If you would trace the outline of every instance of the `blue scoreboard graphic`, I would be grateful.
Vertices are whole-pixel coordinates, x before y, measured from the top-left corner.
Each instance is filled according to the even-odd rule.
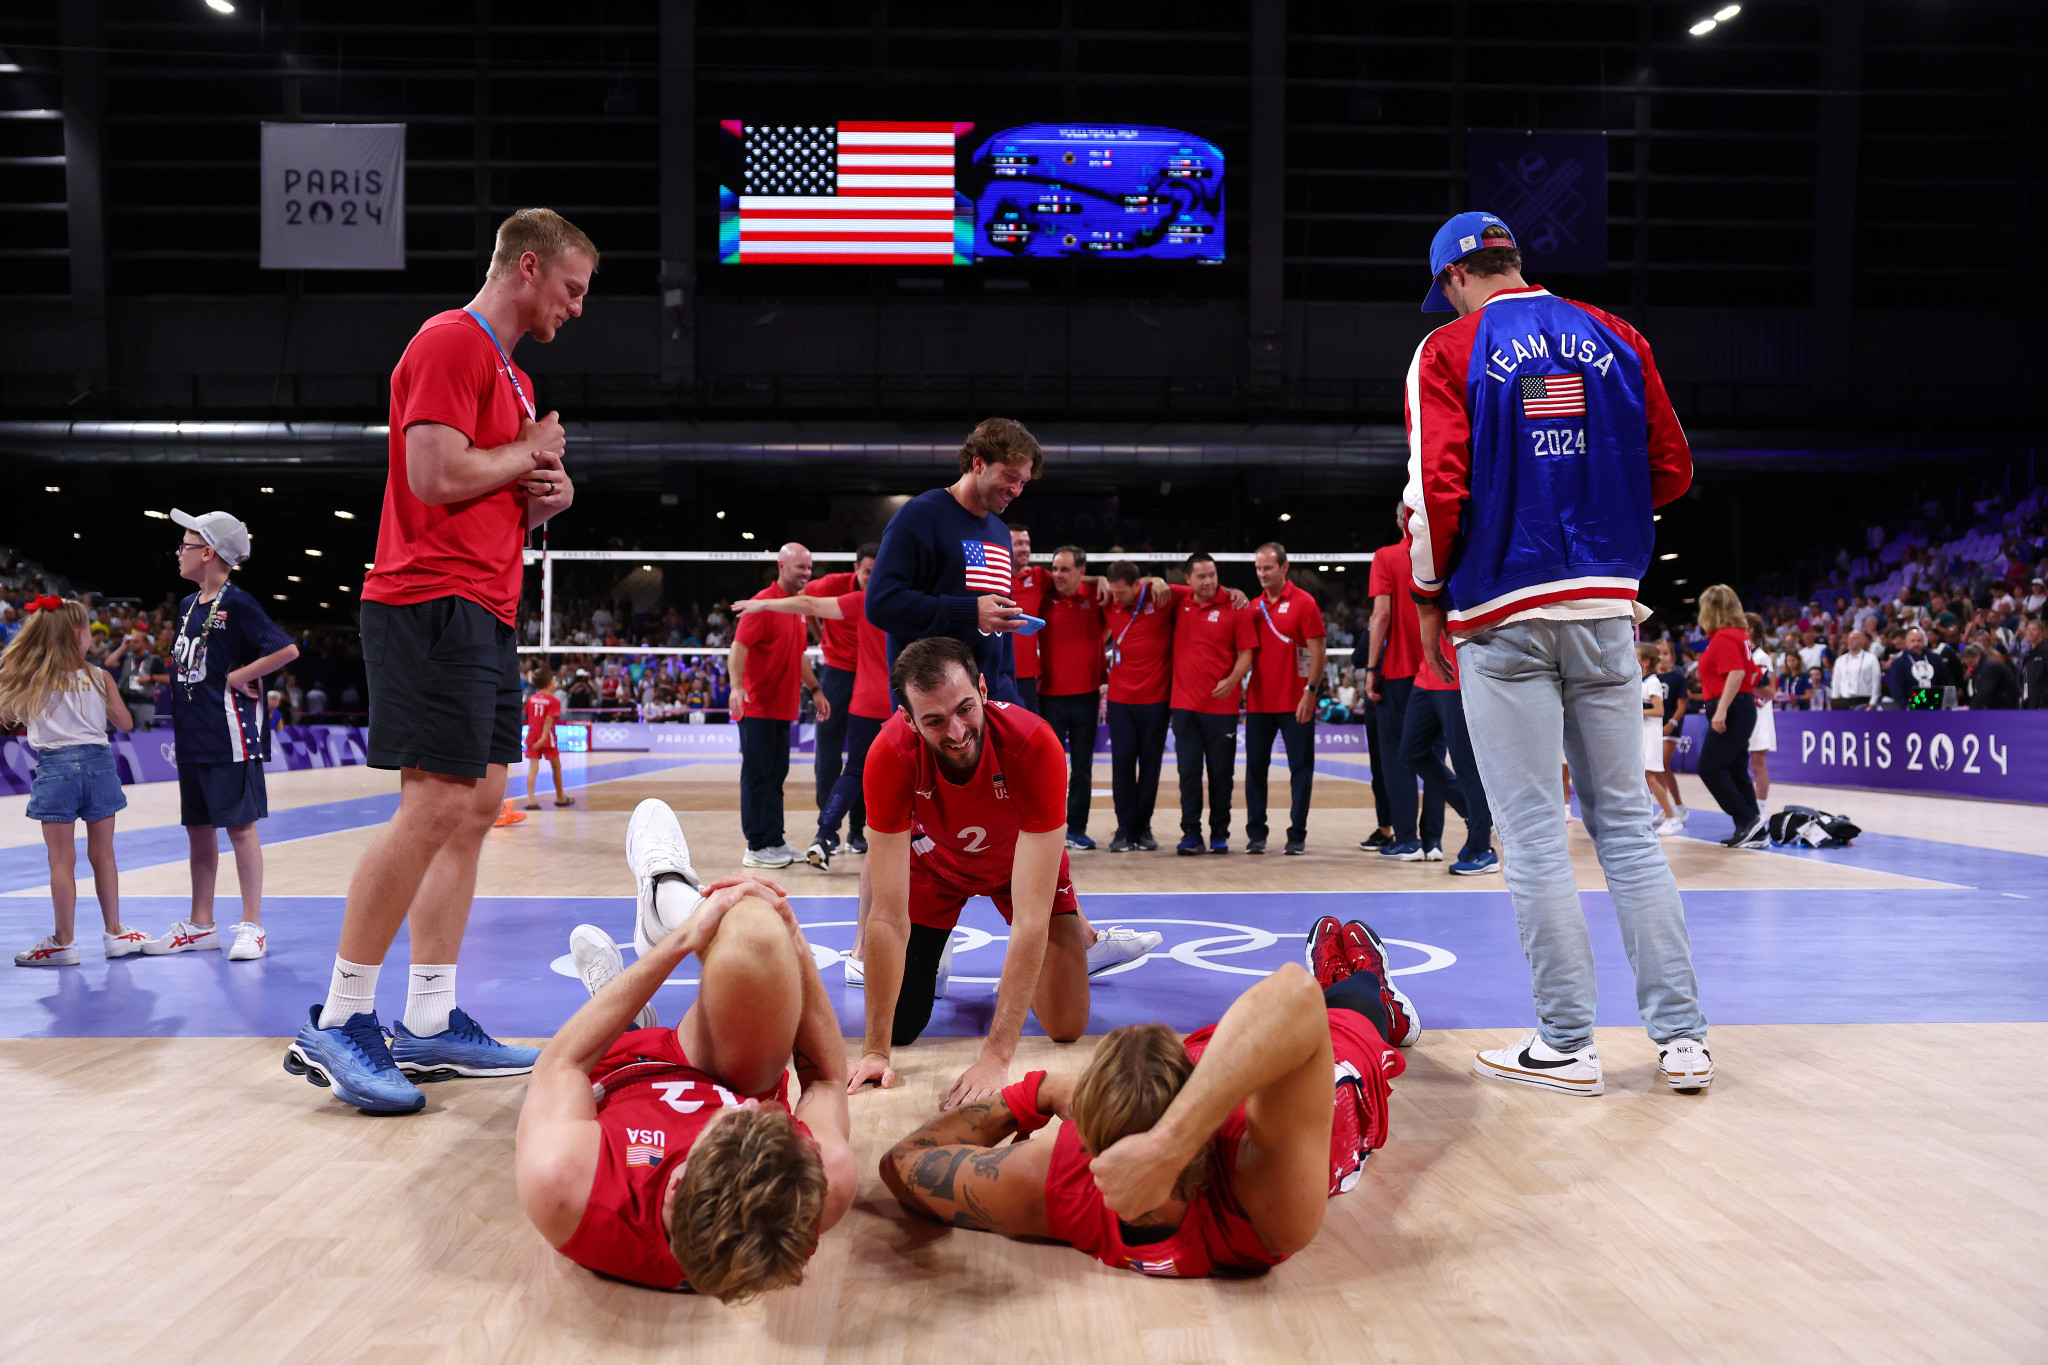
[[[1005,130],[980,143],[962,187],[972,195],[975,260],[1072,258],[1121,259],[1143,258],[1220,262],[1224,257],[1224,156],[1217,144],[1174,129],[1146,126],[1035,124]]]

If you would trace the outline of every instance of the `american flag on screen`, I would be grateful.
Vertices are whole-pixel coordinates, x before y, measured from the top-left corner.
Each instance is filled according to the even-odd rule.
[[[1586,415],[1584,380],[1583,374],[1555,374],[1536,376],[1522,376],[1519,381],[1524,417],[1529,419]]]
[[[965,563],[965,586],[969,591],[1010,594],[1015,587],[1011,556],[1007,547],[987,542],[961,541]]]
[[[841,121],[835,124],[742,124],[742,169],[738,197],[739,263],[950,265],[954,258],[954,211],[955,125],[949,122]]]

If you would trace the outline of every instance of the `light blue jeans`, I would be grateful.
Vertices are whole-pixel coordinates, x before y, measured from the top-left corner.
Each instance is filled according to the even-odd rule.
[[[1626,617],[1584,621],[1526,620],[1479,632],[1457,649],[1463,704],[1478,767],[1506,852],[1504,872],[1530,968],[1539,1031],[1547,1044],[1567,1053],[1590,1045],[1597,997],[1595,962],[1566,844],[1561,763],[1568,760],[1586,829],[1593,838],[1632,967],[1641,1018],[1654,1041],[1706,1036],[1681,898],[1652,822],[1642,754],[1641,679],[1630,622]]]

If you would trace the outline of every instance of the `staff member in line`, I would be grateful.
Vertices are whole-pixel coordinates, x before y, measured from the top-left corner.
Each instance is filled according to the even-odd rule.
[[[813,695],[820,722],[832,715],[832,704],[824,694],[806,654],[807,633],[800,615],[746,612],[735,628],[730,660],[730,714],[740,728],[742,825],[747,844],[743,867],[785,868],[799,856],[785,842],[784,787],[789,765],[790,728],[800,716],[800,687]],[[753,596],[766,599],[800,596],[810,580],[813,560],[807,547],[792,541],[779,549],[776,581]]]
[[[1015,577],[1014,603],[1021,613],[1043,619],[1042,607],[1046,593],[1052,589],[1046,568],[1031,564],[1031,540],[1029,528],[1021,523],[1010,523],[1011,556]],[[1011,639],[1016,690],[1024,708],[1038,713],[1040,665],[1037,635],[1015,634]]]
[[[1108,648],[1106,716],[1111,739],[1112,793],[1118,825],[1109,852],[1154,851],[1158,846],[1151,829],[1169,724],[1172,640],[1175,616],[1173,593],[1160,579],[1142,580],[1136,563],[1117,560],[1106,575]]]
[[[815,672],[829,704],[830,718],[820,717],[815,726],[814,775],[817,807],[823,813],[845,764],[852,695],[857,667],[858,624],[855,620],[817,616],[821,661]],[[819,598],[834,598],[855,591],[864,564],[858,558],[852,570],[816,576],[805,586],[804,594]],[[839,848],[838,820],[822,834],[827,851]],[[863,807],[857,803],[852,810],[850,833],[857,838],[862,830]]]
[[[1247,854],[1264,854],[1267,840],[1267,777],[1275,735],[1283,740],[1290,773],[1291,804],[1285,854],[1298,855],[1305,853],[1306,825],[1313,784],[1315,702],[1326,664],[1326,626],[1315,598],[1289,581],[1286,552],[1279,542],[1268,542],[1255,550],[1254,565],[1263,593],[1253,604],[1257,645],[1246,702],[1246,736]]]
[[[1081,548],[1067,544],[1054,551],[1050,575],[1054,590],[1042,602],[1046,626],[1040,634],[1040,713],[1051,725],[1069,756],[1066,848],[1076,851],[1092,850],[1098,845],[1086,833],[1092,790],[1094,753],[1104,674],[1104,594],[1086,573],[1087,555]]]
[[[1180,789],[1182,838],[1175,851],[1183,856],[1202,855],[1203,775],[1208,775],[1210,854],[1226,854],[1233,794],[1241,684],[1252,666],[1255,646],[1254,614],[1242,600],[1235,603],[1219,590],[1219,574],[1214,558],[1198,550],[1183,563],[1188,582],[1172,588],[1175,614],[1170,703]]]
[[[1395,516],[1401,539],[1376,551],[1369,583],[1372,606],[1368,629],[1367,693],[1376,703],[1380,747],[1373,760],[1376,765],[1384,760],[1391,839],[1378,846],[1379,855],[1405,861],[1425,861],[1433,850],[1440,860],[1446,798],[1444,783],[1433,773],[1424,776],[1418,823],[1417,770],[1403,757],[1406,717],[1422,663],[1417,609],[1406,590],[1410,567],[1409,509],[1401,503]]]

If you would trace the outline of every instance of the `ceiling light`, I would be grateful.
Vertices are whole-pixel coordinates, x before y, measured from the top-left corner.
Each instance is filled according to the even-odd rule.
[[[144,515],[152,519],[169,520],[168,514],[157,510],[145,510]]]
[[[342,592],[348,592],[352,591],[352,587],[347,584],[340,585],[338,590]]]
[[[1282,512],[1277,519],[1282,522],[1287,522],[1291,521],[1291,514]]]
[[[74,539],[82,539],[82,534],[74,531],[73,536]]]
[[[57,485],[44,485],[44,491],[48,493],[59,493],[61,488]]]
[[[1334,572],[1343,572],[1346,570],[1346,566],[1340,564],[1335,567]]]
[[[286,595],[282,593],[273,594],[273,600],[278,601],[283,601],[287,600]]]
[[[288,575],[287,577],[289,582],[298,583],[303,581],[300,575]]]
[[[320,608],[325,609],[330,608],[330,603],[323,601],[318,604]]]
[[[1318,572],[1331,572],[1333,568],[1329,565],[1318,565]]]
[[[725,511],[721,510],[716,513],[716,519],[725,519],[726,515]]]
[[[1733,18],[1741,12],[1741,6],[1737,4],[1730,4],[1717,11],[1713,17],[1717,22],[1725,22]]]
[[[1662,519],[1662,514],[1653,514],[1653,522],[1660,522]]]
[[[322,553],[319,549],[308,548],[303,551],[307,556],[314,557],[321,557]]]
[[[271,486],[263,486],[259,488],[259,492],[265,494],[274,494],[276,490]]]
[[[231,15],[235,13],[235,6],[228,0],[205,0],[207,7],[217,13],[224,15]]]
[[[1718,27],[1716,20],[1710,18],[1692,25],[1688,31],[1692,36],[1703,36]]]
[[[375,565],[371,562],[365,562],[362,567],[366,570],[374,569]]]
[[[642,564],[642,571],[652,571],[654,567],[650,564]]]
[[[755,535],[750,531],[742,532],[742,539],[750,541],[755,539]]]
[[[1660,561],[1671,561],[1679,557],[1676,552],[1663,554],[1659,556]]]
[[[346,520],[351,520],[355,519],[355,513],[345,510],[336,510],[334,513],[335,517]]]
[[[1683,578],[1674,578],[1672,582],[1674,586],[1684,586],[1689,583],[1689,579]]]
[[[0,74],[20,74],[22,69],[18,64],[11,62],[0,62]]]

